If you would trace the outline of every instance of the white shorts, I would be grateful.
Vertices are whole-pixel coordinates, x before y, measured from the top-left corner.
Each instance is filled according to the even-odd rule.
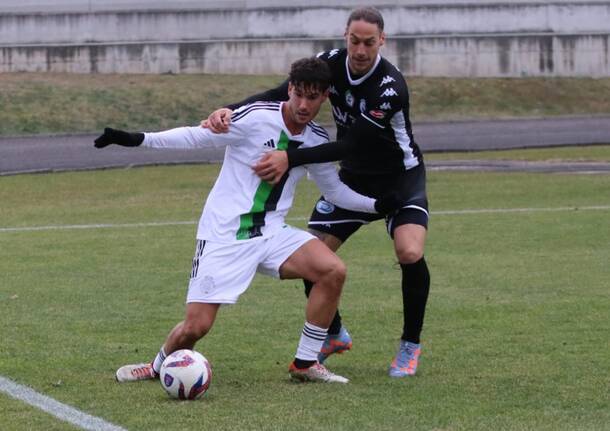
[[[279,268],[295,251],[307,242],[315,237],[307,232],[290,226],[286,226],[271,237],[229,244],[198,240],[196,248],[186,302],[214,303],[235,304],[240,295],[246,291],[253,279],[256,272],[279,278]]]

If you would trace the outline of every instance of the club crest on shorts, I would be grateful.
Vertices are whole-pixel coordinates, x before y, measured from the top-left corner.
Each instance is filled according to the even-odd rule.
[[[316,209],[319,213],[324,214],[329,214],[333,212],[335,208],[335,206],[331,203],[324,200],[319,200],[316,205]]]

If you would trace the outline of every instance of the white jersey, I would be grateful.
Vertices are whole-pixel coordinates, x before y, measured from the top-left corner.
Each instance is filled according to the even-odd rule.
[[[307,165],[293,168],[287,172],[277,185],[272,185],[260,179],[254,172],[252,168],[266,152],[296,147],[306,148],[328,142],[328,135],[323,128],[311,121],[299,135],[292,135],[284,123],[281,102],[256,102],[234,111],[228,133],[215,134],[208,129],[200,127],[184,127],[156,133],[145,133],[143,147],[158,148],[193,148],[226,146],[223,164],[219,175],[207,198],[198,226],[197,239],[228,243],[270,236],[285,226],[285,217],[292,204],[297,183],[308,172],[328,201],[350,210],[374,213],[374,199],[356,193],[340,181],[335,166],[329,163]]]

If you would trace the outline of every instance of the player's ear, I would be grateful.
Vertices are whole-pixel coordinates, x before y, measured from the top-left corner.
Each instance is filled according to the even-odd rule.
[[[326,89],[323,94],[322,97],[322,102],[326,101],[326,99],[327,99],[329,95],[330,89]]]
[[[380,35],[380,37],[379,46],[383,46],[385,42],[385,32],[382,31]]]

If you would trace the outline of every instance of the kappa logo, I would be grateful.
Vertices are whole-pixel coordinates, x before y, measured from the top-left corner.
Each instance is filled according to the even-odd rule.
[[[387,97],[396,96],[399,94],[393,89],[395,88],[389,87],[391,88],[387,88],[381,95],[381,97]]]
[[[389,102],[385,102],[379,106],[379,109],[386,110],[391,110],[391,104]]]
[[[275,143],[273,139],[271,139],[269,140],[263,144],[266,147],[272,148],[276,148],[276,147]]]
[[[329,89],[329,93],[332,94],[337,95],[339,94],[335,87],[332,84]]]
[[[388,84],[392,82],[395,82],[395,79],[388,75],[386,75],[382,80],[379,86],[379,87],[383,87],[381,86]]]
[[[326,54],[327,54],[327,58],[329,59],[333,57],[339,53],[339,49],[333,49],[329,51],[328,50],[328,54],[326,51],[322,51],[316,54],[317,59],[318,58],[322,57]]]

